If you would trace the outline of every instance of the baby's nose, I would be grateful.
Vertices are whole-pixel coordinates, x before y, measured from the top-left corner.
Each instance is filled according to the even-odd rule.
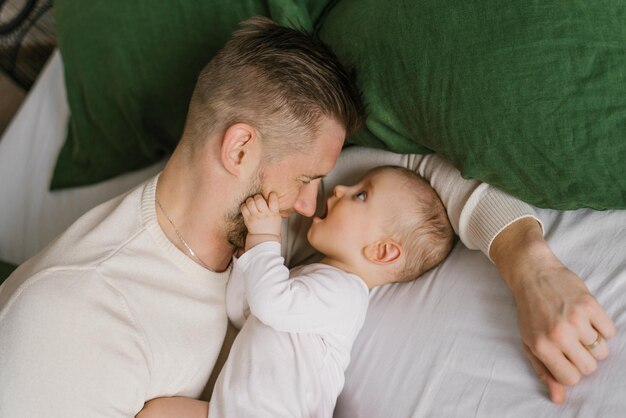
[[[338,185],[334,187],[333,191],[333,195],[337,197],[341,197],[345,192],[346,186],[340,185]]]

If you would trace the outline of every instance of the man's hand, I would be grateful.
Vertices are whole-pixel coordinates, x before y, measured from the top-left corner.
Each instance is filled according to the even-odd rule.
[[[490,254],[504,279],[513,292],[517,306],[518,320],[524,350],[540,379],[547,387],[553,402],[560,403],[565,399],[564,386],[574,386],[582,376],[593,373],[597,367],[597,361],[608,357],[608,349],[605,340],[615,335],[615,326],[579,277],[564,266],[555,256],[543,238],[539,224],[531,218],[524,218],[511,225],[498,235],[491,247]]]
[[[145,403],[143,409],[134,418],[169,418],[173,417],[182,418],[206,418],[208,414],[209,403],[208,402],[182,397],[164,397],[160,398],[156,398]]]
[[[279,210],[279,205],[277,195],[272,192],[269,196],[267,202],[263,196],[259,194],[249,198],[241,205],[240,209],[243,216],[244,222],[248,230],[248,234],[246,240],[246,251],[262,242],[270,240],[280,241],[280,237],[282,220]]]

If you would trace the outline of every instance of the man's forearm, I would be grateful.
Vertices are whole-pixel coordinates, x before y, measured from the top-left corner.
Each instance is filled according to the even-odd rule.
[[[615,334],[614,324],[580,278],[560,262],[543,237],[541,226],[533,218],[523,218],[506,227],[493,241],[489,254],[515,298],[521,337],[525,353],[542,382],[547,386],[553,403],[562,403],[565,398],[564,385],[570,386],[576,384],[582,376],[593,373],[597,366],[597,361],[606,358],[608,350],[605,340]]]
[[[500,272],[507,286],[515,293],[518,289],[529,276],[521,273],[535,265],[541,260],[551,256],[552,252],[544,238],[542,228],[535,218],[527,217],[516,221],[500,232],[493,241],[488,254]]]
[[[326,194],[337,184],[352,184],[368,170],[381,165],[398,165],[415,171],[426,179],[437,192],[445,206],[448,217],[454,229],[466,247],[480,250],[487,255],[494,238],[507,226],[522,218],[536,216],[533,208],[521,201],[488,185],[475,180],[464,179],[459,171],[440,155],[432,154],[427,156],[395,154],[387,151],[353,147],[342,153],[335,169],[323,180],[323,187]]]

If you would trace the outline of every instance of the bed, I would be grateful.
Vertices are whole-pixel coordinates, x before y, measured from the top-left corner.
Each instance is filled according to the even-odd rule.
[[[553,405],[523,354],[519,338],[514,301],[494,267],[481,253],[468,250],[459,242],[442,266],[414,282],[381,287],[372,292],[370,309],[363,329],[355,344],[345,386],[337,405],[335,417],[626,417],[626,238],[626,211],[605,211],[579,210],[566,212],[536,209],[544,223],[547,237],[557,255],[575,272],[581,276],[617,325],[617,335],[609,341],[610,358],[600,363],[598,371],[567,392],[567,402],[561,406]],[[64,140],[68,115],[61,56],[56,52],[0,142],[0,260],[19,264],[37,252],[89,208],[127,190],[160,170],[165,162],[93,186],[50,192],[48,188],[55,160]]]

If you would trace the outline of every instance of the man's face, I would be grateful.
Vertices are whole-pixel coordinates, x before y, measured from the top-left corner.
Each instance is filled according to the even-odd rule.
[[[247,197],[261,192],[267,198],[271,192],[275,192],[278,197],[281,216],[286,217],[296,212],[308,217],[315,213],[318,188],[322,177],[329,173],[334,167],[343,145],[345,137],[345,129],[337,122],[331,119],[324,118],[320,125],[317,136],[308,152],[298,152],[287,156],[275,163],[262,165],[258,177],[252,180],[246,192],[246,196],[242,196],[241,204]],[[238,207],[236,212],[229,216],[228,237],[231,243],[238,247],[242,247],[245,241],[246,229]]]
[[[345,131],[340,124],[330,119],[325,118],[321,124],[318,135],[308,152],[298,152],[284,158],[276,164],[266,165],[263,170],[262,188],[266,197],[272,191],[278,194],[281,216],[286,217],[296,211],[306,217],[313,216],[316,208],[317,194],[321,178],[330,172],[334,167],[343,145],[345,137]]]

